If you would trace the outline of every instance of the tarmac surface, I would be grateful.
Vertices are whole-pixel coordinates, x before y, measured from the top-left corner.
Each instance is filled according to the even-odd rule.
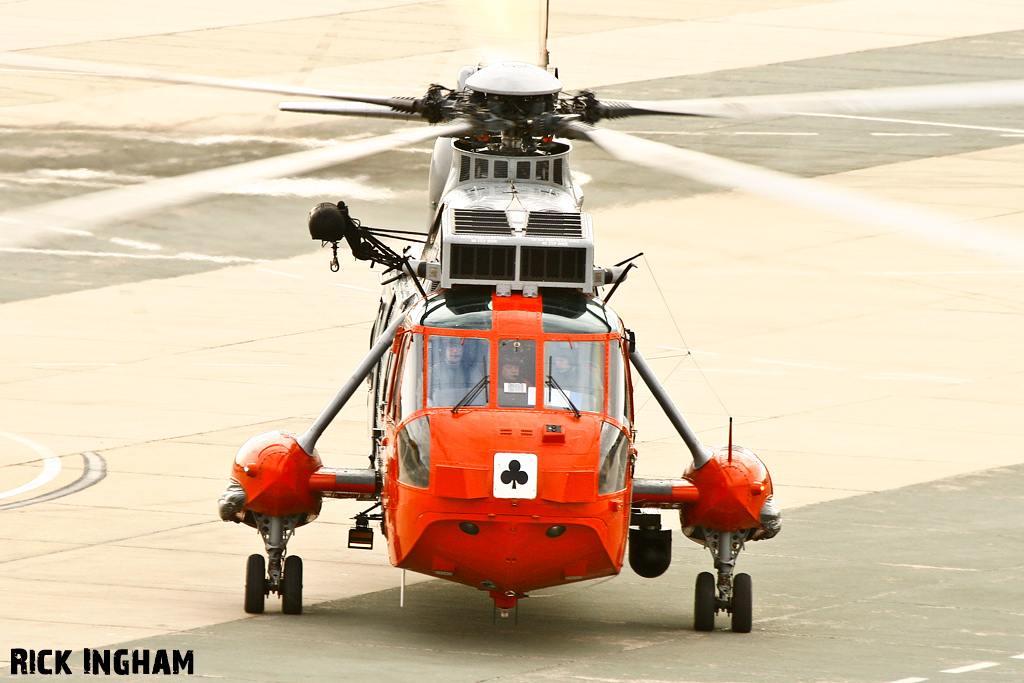
[[[254,532],[218,521],[214,508],[235,449],[251,435],[273,427],[304,431],[363,353],[378,294],[375,273],[344,258],[338,275],[305,233],[305,213],[316,202],[344,197],[368,226],[422,228],[428,148],[396,152],[306,177],[273,182],[82,237],[0,252],[0,659],[6,676],[9,648],[179,648],[195,650],[197,675],[243,681],[340,680],[853,681],[1024,680],[1024,603],[1021,536],[1024,415],[1024,263],[995,260],[916,238],[632,169],[581,143],[572,157],[595,221],[599,263],[647,254],[612,302],[704,442],[724,442],[727,413],[736,417],[737,441],[760,453],[771,469],[785,524],[778,539],[749,545],[738,566],[755,578],[755,628],[747,635],[690,631],[693,578],[712,565],[706,552],[677,535],[674,565],[664,577],[645,581],[627,569],[614,580],[543,593],[523,602],[517,621],[493,621],[487,597],[459,586],[409,577],[405,608],[398,608],[399,573],[382,552],[346,550],[344,540],[356,504],[329,501],[320,520],[300,530],[288,548],[306,561],[305,614],[244,617],[241,607],[244,557],[262,547]],[[1024,71],[1024,8],[997,0],[966,2],[749,0],[745,2],[553,3],[551,53],[568,90],[592,85],[604,96],[662,99],[1018,78]],[[30,53],[385,94],[411,94],[480,58],[474,21],[452,28],[470,9],[454,3],[360,1],[340,13],[328,3],[220,3],[217,8],[154,4],[143,16],[127,2],[74,11],[47,0],[0,5],[2,45]],[[392,122],[317,120],[275,112],[277,97],[0,71],[0,209],[395,130]],[[609,127],[959,215],[968,226],[1024,237],[1024,122],[1017,108],[992,108],[853,118],[795,117],[739,123],[659,118],[614,122]],[[684,465],[682,445],[645,391],[637,389],[640,475],[676,475]],[[342,467],[365,464],[365,406],[353,400],[319,443],[325,461]]]

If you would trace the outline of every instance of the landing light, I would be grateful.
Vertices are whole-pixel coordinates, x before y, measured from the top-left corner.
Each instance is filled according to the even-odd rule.
[[[562,525],[554,525],[547,529],[546,535],[551,538],[555,538],[560,536],[566,531],[566,527]]]
[[[469,535],[477,535],[479,532],[479,527],[473,523],[467,522],[463,522],[459,524],[459,528],[465,533]]]

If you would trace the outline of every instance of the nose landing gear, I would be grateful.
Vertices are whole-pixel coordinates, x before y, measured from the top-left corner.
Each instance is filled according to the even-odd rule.
[[[718,576],[717,582],[711,572],[703,572],[698,575],[695,588],[694,615],[694,629],[700,631],[710,631],[714,629],[716,612],[725,612],[731,614],[731,627],[734,632],[749,633],[752,629],[752,584],[750,576],[744,573],[733,575],[736,558],[743,547],[746,531],[722,532],[703,528],[705,543],[713,555]]]
[[[285,556],[287,542],[293,534],[297,524],[304,520],[305,515],[278,517],[254,513],[257,528],[263,538],[269,562],[269,569],[263,556],[258,554],[250,555],[247,563],[244,608],[247,613],[260,614],[264,612],[266,595],[277,592],[282,598],[282,612],[286,614],[302,614],[302,559],[297,556]]]

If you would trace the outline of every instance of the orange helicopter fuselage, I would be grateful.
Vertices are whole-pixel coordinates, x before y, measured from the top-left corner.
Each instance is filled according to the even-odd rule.
[[[632,454],[628,368],[624,358],[621,322],[600,335],[546,331],[542,297],[493,296],[490,329],[431,328],[410,315],[396,342],[387,380],[382,498],[390,558],[395,566],[491,591],[497,597],[618,573],[622,565],[630,518],[629,455],[609,460],[607,444],[616,439],[621,452]],[[435,344],[463,343],[467,337],[485,353],[488,378],[477,399],[463,406],[432,406],[430,398],[435,380],[430,357]],[[575,347],[582,341],[602,367],[589,369],[602,395],[577,413],[565,407],[552,407],[545,374],[550,367],[549,349]],[[525,357],[527,372],[511,385],[502,374],[502,361],[515,350]],[[523,405],[508,406],[503,389],[526,388],[520,395]],[[401,435],[404,429],[420,430],[415,437]],[[425,447],[429,452],[425,464],[421,454]]]

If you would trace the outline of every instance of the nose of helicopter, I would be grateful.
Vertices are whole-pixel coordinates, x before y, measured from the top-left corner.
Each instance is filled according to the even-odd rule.
[[[529,591],[618,573],[622,554],[613,552],[615,541],[608,537],[608,526],[604,520],[596,518],[544,515],[535,510],[532,515],[483,515],[461,516],[446,514],[432,514],[415,546],[398,566],[486,590],[494,596],[523,596]]]

